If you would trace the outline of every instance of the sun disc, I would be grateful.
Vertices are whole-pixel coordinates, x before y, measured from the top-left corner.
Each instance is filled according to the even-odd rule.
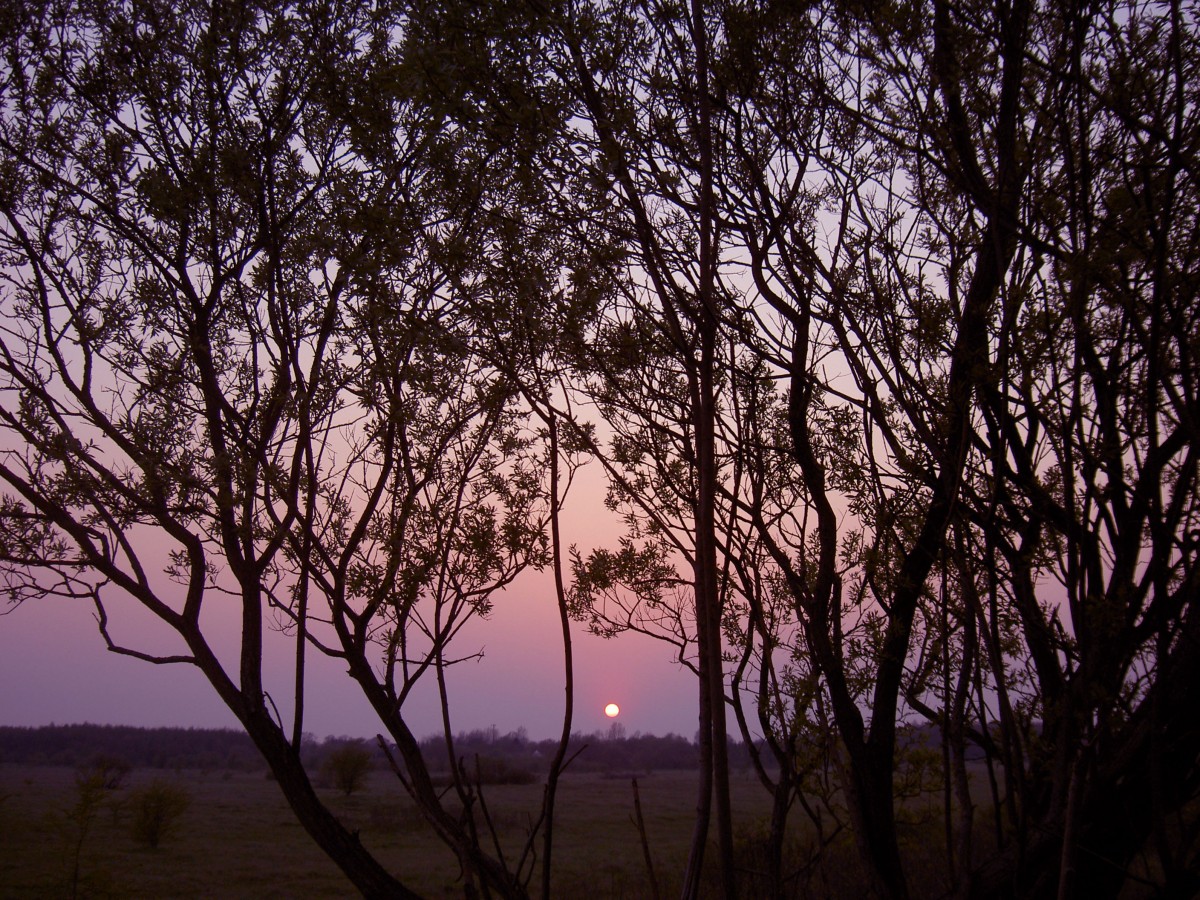
[[[610,703],[605,706],[604,711],[605,715],[610,718],[614,718],[619,714],[620,710],[619,706],[615,703]]]

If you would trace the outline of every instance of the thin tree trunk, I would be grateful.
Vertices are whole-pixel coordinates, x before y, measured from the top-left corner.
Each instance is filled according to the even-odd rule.
[[[184,635],[200,669],[239,721],[258,749],[300,824],[322,850],[341,870],[364,897],[394,900],[416,900],[420,897],[388,872],[361,843],[356,835],[347,830],[319,799],[296,750],[291,745],[281,728],[271,718],[259,697],[249,698],[232,683],[197,631]]]
[[[696,65],[700,166],[699,230],[699,307],[697,314],[700,339],[700,361],[695,430],[698,474],[697,545],[697,621],[704,617],[708,638],[707,648],[713,783],[717,821],[717,841],[722,885],[726,898],[736,896],[724,683],[721,598],[716,557],[716,499],[718,494],[715,437],[716,406],[714,376],[719,317],[716,304],[717,248],[712,121],[710,94],[708,38],[702,2],[691,0],[691,28],[696,57]]]
[[[661,894],[654,866],[641,807],[637,779],[633,777],[632,782],[635,816],[635,823],[639,833],[640,842],[651,888],[651,896],[656,900],[660,900]]]
[[[708,655],[706,651],[706,630],[698,627],[699,661],[699,727],[698,734],[699,768],[697,783],[697,804],[687,865],[684,872],[680,900],[696,900],[699,896],[703,863],[707,842],[712,808],[713,768],[710,681],[707,677]]]
[[[552,854],[555,805],[557,786],[564,764],[569,744],[573,717],[573,660],[569,613],[562,567],[562,544],[559,513],[559,453],[557,419],[552,411],[546,417],[550,441],[551,475],[551,533],[556,597],[563,643],[565,700],[563,722],[558,746],[550,765],[544,799],[543,815],[544,819],[542,877],[542,897],[547,900],[551,897]]]

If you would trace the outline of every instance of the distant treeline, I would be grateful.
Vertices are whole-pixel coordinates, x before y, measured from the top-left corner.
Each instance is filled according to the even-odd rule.
[[[86,724],[33,727],[0,726],[0,763],[39,765],[84,766],[101,757],[120,759],[135,767],[209,769],[252,771],[265,768],[262,760],[246,733],[228,729],[156,728]],[[582,748],[571,767],[580,771],[642,771],[696,768],[698,757],[695,742],[673,733],[665,736],[637,734],[627,737],[619,727],[603,732],[573,734],[569,754],[574,755]],[[493,728],[462,733],[454,739],[454,757],[472,773],[477,764],[494,771],[498,765],[505,770],[538,774],[547,768],[557,746],[554,740],[530,740],[523,729],[503,735]],[[355,738],[332,737],[322,740],[306,735],[303,751],[307,763],[319,765],[325,755]],[[432,769],[446,772],[450,758],[444,739],[431,737],[421,742]],[[733,757],[740,759],[745,756],[738,744]],[[366,742],[383,761],[372,741]]]
[[[693,741],[673,733],[662,736],[637,733],[629,737],[618,727],[605,732],[586,734],[577,732],[572,735],[567,755],[574,758],[570,769],[577,771],[639,772],[662,770],[695,769],[698,764],[698,748]],[[456,761],[473,775],[477,764],[484,769],[485,780],[504,780],[495,777],[487,778],[486,768],[500,764],[514,770],[540,774],[547,769],[557,749],[557,740],[534,741],[527,738],[523,729],[502,735],[493,728],[468,732],[455,737],[453,750]],[[450,763],[449,749],[442,737],[431,737],[421,742],[425,757],[432,771],[447,771]]]
[[[34,727],[0,726],[0,763],[77,766],[85,765],[100,757],[120,759],[136,767],[222,769],[252,771],[265,767],[257,750],[245,732],[226,729],[156,728],[86,724]]]
[[[0,726],[0,764],[85,766],[101,758],[116,759],[138,768],[256,771],[266,769],[262,759],[246,733],[230,729],[160,728],[83,724],[32,727]],[[638,733],[628,736],[618,724],[605,731],[572,734],[567,758],[573,758],[569,771],[629,773],[695,769],[698,765],[698,748],[694,741],[673,733],[662,736]],[[531,740],[524,729],[502,734],[495,727],[461,733],[453,738],[454,761],[473,778],[478,774],[487,782],[531,780],[545,774],[557,748],[557,740]],[[375,742],[344,736],[321,738],[305,734],[302,755],[311,771],[319,771],[329,754],[346,743],[363,743],[374,755],[380,769],[388,764]],[[450,756],[444,737],[434,736],[420,742],[431,772],[449,772]],[[902,730],[905,744],[935,753],[941,744],[937,728],[926,726]],[[731,768],[744,769],[751,765],[749,747],[731,739],[729,750]],[[978,751],[967,754],[974,760]]]
[[[148,728],[110,725],[76,724],[33,727],[0,726],[0,764],[84,766],[100,758],[118,759],[134,767],[215,770],[258,771],[266,766],[247,734],[232,729]],[[605,731],[572,734],[567,757],[574,757],[570,770],[626,773],[695,769],[698,765],[698,749],[695,741],[673,733],[662,736],[638,733],[628,736],[618,724]],[[459,733],[453,741],[454,760],[474,778],[477,766],[486,781],[521,780],[522,775],[537,777],[545,773],[557,747],[557,740],[531,740],[524,728],[506,734],[492,728]],[[331,752],[347,743],[360,742],[370,749],[381,768],[388,764],[374,742],[345,736],[321,738],[305,734],[302,752],[306,765],[316,772]],[[447,773],[451,762],[445,739],[436,735],[420,742],[431,771]],[[934,751],[941,745],[937,728],[927,726],[903,731],[906,744]],[[733,768],[746,768],[752,763],[747,745],[730,740],[730,763]]]

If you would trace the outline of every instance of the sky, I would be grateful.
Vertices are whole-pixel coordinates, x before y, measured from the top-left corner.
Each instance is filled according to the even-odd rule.
[[[31,726],[82,723],[235,729],[239,725],[197,669],[183,665],[157,665],[107,651],[89,604],[44,597],[7,610],[0,618],[0,725]],[[451,645],[463,655],[482,649],[483,658],[454,666],[450,682],[452,727],[456,733],[494,727],[502,734],[524,727],[533,739],[559,736],[564,702],[560,627],[549,573],[526,573],[497,598],[490,618],[472,622]],[[612,701],[622,708],[617,720],[627,733],[678,734],[691,738],[697,731],[696,685],[693,676],[674,661],[670,645],[633,633],[606,640],[589,634],[581,623],[572,623],[575,664],[575,709],[573,730],[588,733],[610,727],[603,708]],[[370,737],[380,732],[373,713],[339,664],[311,652],[304,729],[317,736]],[[117,640],[136,646],[165,646],[169,636],[132,602],[115,601],[109,610],[111,632]],[[597,496],[576,498],[572,516],[564,524],[566,541],[583,549],[615,543],[615,529],[596,522]],[[291,640],[272,632],[266,649],[268,673],[278,678],[277,702],[290,732],[289,693]],[[441,732],[436,700],[430,691],[406,704],[406,719],[419,738]],[[239,624],[232,608],[210,620],[208,629],[227,658],[235,651]]]
[[[88,606],[54,598],[27,603],[0,618],[0,724],[27,726],[89,722],[141,726],[238,727],[198,670],[188,666],[158,666],[107,651]],[[493,615],[459,637],[459,648],[483,649],[483,659],[460,664],[451,683],[451,712],[455,732],[495,727],[503,734],[524,727],[532,738],[556,737],[560,728],[564,697],[558,629],[551,595],[536,596],[517,586],[498,600]],[[639,635],[624,635],[608,640],[587,634],[580,624],[573,625],[576,672],[574,730],[589,732],[609,727],[602,707],[616,701],[626,732],[695,734],[697,711],[694,678],[670,659],[668,646]],[[332,662],[313,655],[305,729],[320,737],[333,735],[370,736],[378,732],[372,712],[343,671]],[[440,731],[437,709],[431,697],[417,697],[406,715],[415,733],[422,737]],[[289,652],[290,644],[277,637],[271,644],[276,656]],[[119,615],[111,623],[120,630]]]

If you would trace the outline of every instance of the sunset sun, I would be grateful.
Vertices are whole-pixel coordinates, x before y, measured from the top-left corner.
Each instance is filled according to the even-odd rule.
[[[604,712],[607,717],[612,718],[616,717],[620,712],[620,707],[615,703],[609,703],[604,707]]]

